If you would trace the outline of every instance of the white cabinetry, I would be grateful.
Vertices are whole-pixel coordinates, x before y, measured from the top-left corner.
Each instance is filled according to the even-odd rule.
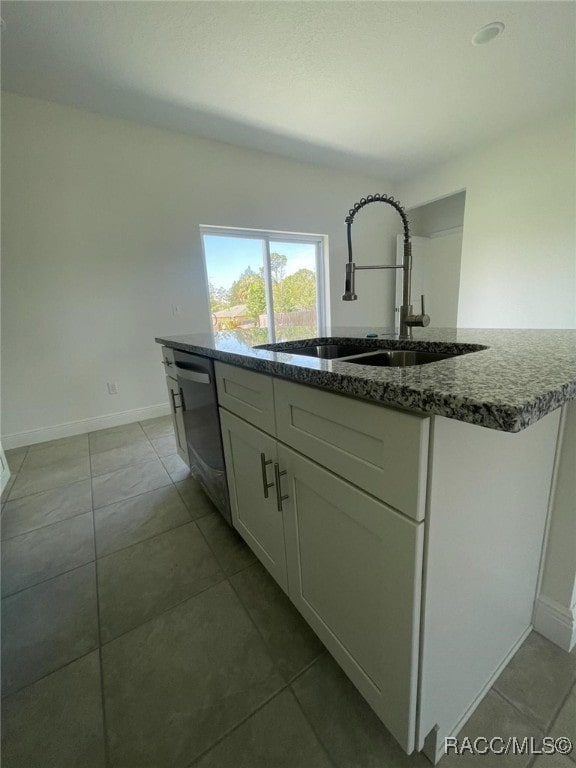
[[[216,371],[224,447],[234,526],[281,586],[406,751],[414,749],[423,536],[423,525],[405,516],[380,500],[390,498],[416,519],[423,515],[428,427],[428,419],[333,395],[217,362]],[[364,483],[374,495],[370,495],[352,483]],[[282,442],[309,454],[304,456]]]

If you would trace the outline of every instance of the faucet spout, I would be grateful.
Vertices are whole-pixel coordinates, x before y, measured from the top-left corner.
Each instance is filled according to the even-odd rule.
[[[345,290],[341,300],[346,301],[354,301],[358,298],[355,292],[355,273],[356,265],[350,261],[346,265],[346,269]]]
[[[424,300],[422,296],[422,314],[414,315],[411,300],[412,253],[410,235],[409,222],[403,207],[395,198],[384,194],[374,194],[362,199],[354,204],[345,220],[347,227],[348,259],[346,266],[345,290],[342,297],[342,301],[354,301],[358,298],[355,292],[355,271],[365,269],[402,269],[403,278],[402,305],[400,309],[400,338],[409,339],[412,335],[412,327],[429,325],[430,317],[424,313]],[[353,260],[351,229],[352,224],[357,213],[365,206],[374,202],[383,202],[392,206],[399,214],[402,220],[404,233],[403,256],[403,265],[372,265],[358,266]]]

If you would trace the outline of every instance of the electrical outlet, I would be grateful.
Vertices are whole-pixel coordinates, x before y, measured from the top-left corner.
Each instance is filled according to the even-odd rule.
[[[107,385],[108,394],[113,395],[114,395],[118,394],[118,383],[116,382],[108,382]]]
[[[173,316],[179,316],[181,312],[181,306],[176,304],[172,304],[172,312]]]

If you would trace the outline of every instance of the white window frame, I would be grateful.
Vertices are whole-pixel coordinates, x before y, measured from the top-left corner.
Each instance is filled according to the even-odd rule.
[[[204,241],[204,236],[209,235],[263,240],[264,250],[263,256],[268,267],[264,274],[267,319],[268,323],[268,342],[276,342],[276,333],[273,307],[270,262],[270,242],[284,242],[310,244],[315,245],[316,279],[316,287],[317,295],[316,308],[318,336],[323,337],[329,324],[329,312],[328,289],[329,282],[328,267],[328,236],[319,234],[298,233],[270,230],[262,230],[211,225],[200,225],[200,229],[206,285],[208,291],[208,274]]]

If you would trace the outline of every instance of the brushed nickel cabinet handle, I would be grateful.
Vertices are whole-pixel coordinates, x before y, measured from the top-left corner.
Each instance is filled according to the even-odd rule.
[[[288,494],[282,496],[281,485],[281,477],[287,474],[287,470],[280,471],[279,463],[274,463],[275,481],[276,486],[277,504],[277,509],[279,512],[283,512],[282,502],[290,497]]]
[[[182,408],[182,405],[176,405],[175,398],[175,392],[171,389],[170,388],[170,392],[172,400],[173,409],[174,413],[175,413],[177,409]],[[182,396],[180,391],[179,395],[182,401]]]
[[[269,499],[269,489],[274,486],[274,482],[268,484],[267,477],[267,472],[266,467],[271,464],[272,464],[272,460],[266,460],[265,453],[260,453],[261,467],[262,475],[262,479],[264,498]]]

